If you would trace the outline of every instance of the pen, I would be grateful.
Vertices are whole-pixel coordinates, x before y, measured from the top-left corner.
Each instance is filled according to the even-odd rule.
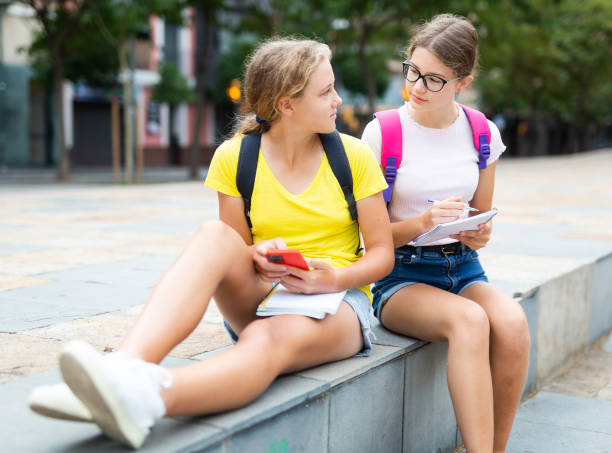
[[[480,211],[477,209],[466,205],[465,209],[467,209],[469,211]],[[438,200],[434,200],[428,199],[427,201],[428,203],[432,203],[439,202]]]

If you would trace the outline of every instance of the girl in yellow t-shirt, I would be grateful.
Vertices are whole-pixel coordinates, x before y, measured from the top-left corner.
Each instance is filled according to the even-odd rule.
[[[337,109],[342,101],[335,90],[329,47],[315,41],[273,40],[261,45],[251,58],[245,77],[245,96],[253,113],[238,125],[236,136],[219,147],[211,165],[206,184],[218,191],[220,220],[204,223],[184,251],[159,282],[138,319],[117,352],[102,356],[86,343],[67,344],[60,357],[60,367],[68,388],[64,385],[36,389],[29,399],[32,408],[45,401],[65,402],[54,408],[55,414],[72,411],[72,416],[89,417],[110,437],[137,448],[142,444],[154,423],[163,416],[216,413],[240,407],[256,399],[278,375],[369,352],[370,297],[368,284],[386,275],[393,267],[393,249],[389,220],[381,193],[386,185],[371,150],[358,139],[341,136],[353,177],[359,224],[351,219],[343,194],[332,172],[318,134],[334,132]],[[186,367],[167,370],[157,364],[197,326],[213,296],[237,344],[233,348]],[[295,293],[322,293],[349,290],[336,313],[319,320],[297,314],[257,318],[256,307],[278,281]],[[246,222],[242,199],[236,188],[236,168],[240,143],[244,133],[261,133],[261,146],[251,208],[252,231]],[[311,270],[307,271],[266,261],[267,249],[288,247],[301,249]],[[359,230],[362,234],[366,255],[355,256]]]

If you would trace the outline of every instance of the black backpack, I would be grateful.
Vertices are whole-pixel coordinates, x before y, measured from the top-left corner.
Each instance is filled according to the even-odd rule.
[[[351,169],[339,133],[335,131],[328,134],[319,134],[319,136],[331,168],[343,192],[352,220],[357,220],[357,210],[353,192],[353,182]],[[237,188],[243,198],[245,215],[249,228],[252,229],[250,214],[251,202],[257,167],[261,138],[261,134],[245,134],[242,140],[239,155],[236,179]],[[358,228],[358,245],[356,255],[361,249]]]

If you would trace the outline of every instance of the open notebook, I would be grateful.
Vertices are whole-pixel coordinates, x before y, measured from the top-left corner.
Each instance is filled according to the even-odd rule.
[[[259,316],[272,316],[282,314],[298,314],[320,319],[324,318],[326,314],[335,314],[343,299],[346,291],[330,293],[309,295],[293,293],[289,291],[280,283],[271,292],[259,305],[256,314]]]

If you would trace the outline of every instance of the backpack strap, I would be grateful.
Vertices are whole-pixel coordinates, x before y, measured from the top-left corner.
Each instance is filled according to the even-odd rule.
[[[336,130],[328,134],[319,134],[320,139],[325,151],[328,162],[335,176],[338,181],[344,195],[352,220],[357,220],[358,216],[356,204],[353,191],[353,181],[352,174],[348,159],[338,131]],[[355,253],[357,256],[362,248],[361,243],[359,226],[357,223],[357,247]]]
[[[319,134],[320,139],[324,148],[330,166],[335,176],[339,183],[347,203],[352,220],[357,220],[357,211],[356,204],[353,192],[353,181],[352,174],[347,156],[342,143],[339,133],[336,131],[328,134]]]
[[[378,112],[375,115],[379,122],[381,133],[381,165],[384,169],[385,179],[389,187],[383,191],[384,200],[389,204],[391,197],[395,180],[397,175],[397,170],[401,164],[402,156],[402,130],[398,109],[391,109]]]
[[[487,168],[487,160],[490,156],[490,146],[491,134],[489,125],[485,115],[481,112],[472,108],[460,104],[466,115],[471,128],[473,136],[474,146],[479,153],[479,158],[478,165],[480,170]]]
[[[237,169],[236,180],[237,189],[241,193],[244,203],[244,209],[245,215],[249,229],[253,229],[250,217],[251,201],[254,184],[255,180],[258,161],[261,138],[261,134],[245,134],[242,139],[240,149]]]

